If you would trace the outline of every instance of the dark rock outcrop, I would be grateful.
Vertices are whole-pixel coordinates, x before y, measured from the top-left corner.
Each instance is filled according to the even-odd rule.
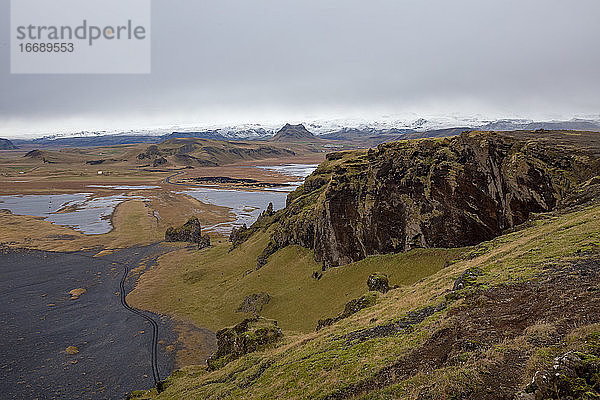
[[[41,161],[45,163],[54,163],[50,159],[48,152],[39,150],[40,149],[35,149],[26,153],[23,157],[27,158],[36,159]]]
[[[389,281],[387,275],[380,273],[374,273],[369,276],[367,281],[367,285],[370,291],[377,291],[385,294],[390,290]]]
[[[99,160],[92,160],[86,161],[86,164],[91,165],[98,165],[102,164],[107,160],[101,159]]]
[[[525,393],[521,394],[520,398],[533,400],[554,399],[585,399],[600,398],[600,389],[598,386],[600,383],[600,358],[592,354],[580,352],[570,351],[561,356],[554,359],[553,365],[551,370],[543,371],[539,371],[535,373],[532,383],[528,385],[525,391],[529,396]]]
[[[12,150],[18,148],[9,140],[0,138],[0,150]]]
[[[598,174],[600,170],[598,151],[560,142],[571,135],[556,133],[548,133],[551,140],[544,141],[545,133],[518,133],[466,132],[457,137],[406,141],[382,144],[375,150],[334,153],[295,191],[288,196],[286,208],[276,213],[272,220],[277,223],[270,242],[258,259],[257,267],[262,266],[273,252],[288,245],[295,244],[314,250],[316,262],[325,262],[326,267],[337,266],[362,259],[369,255],[407,251],[414,248],[443,247],[459,247],[477,244],[500,235],[503,231],[523,223],[534,213],[550,211],[558,207],[561,200],[580,184]],[[584,132],[580,134],[582,143],[591,143]]]
[[[446,294],[445,298],[447,302],[453,301],[466,296],[470,290],[476,289],[482,285],[477,283],[477,279],[482,273],[479,268],[469,268],[460,275],[455,281],[452,290]]]
[[[180,227],[169,227],[165,233],[165,241],[173,242],[177,241],[197,243],[200,248],[210,247],[210,238],[206,235],[202,236],[201,226],[199,220],[195,217],[191,217],[185,224]]]
[[[344,338],[347,343],[357,341],[361,342],[366,340],[392,336],[401,333],[408,333],[412,327],[424,321],[424,320],[437,312],[444,310],[446,307],[446,303],[441,303],[436,306],[429,306],[408,312],[407,314],[396,320],[383,325],[377,325],[373,327],[351,332],[345,335]]]
[[[216,332],[218,351],[207,360],[209,370],[215,370],[220,368],[232,361],[246,354],[263,349],[277,341],[282,335],[281,329],[277,325],[277,321],[265,319],[261,317],[246,319],[232,328],[226,328]]]
[[[252,294],[246,297],[242,303],[236,310],[236,312],[251,313],[255,316],[259,316],[264,306],[269,303],[270,299],[269,294],[262,292]]]
[[[228,240],[232,243],[232,249],[236,247],[247,239],[247,235],[246,233],[248,230],[246,224],[242,224],[244,225],[237,227],[233,227]]]
[[[159,157],[159,158],[154,159],[152,163],[152,166],[155,167],[162,165],[167,164],[167,159],[163,157]]]

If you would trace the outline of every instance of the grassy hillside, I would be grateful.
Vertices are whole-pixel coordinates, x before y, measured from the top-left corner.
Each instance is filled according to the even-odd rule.
[[[254,236],[242,245],[229,253],[230,245],[222,240],[216,242],[214,247],[199,252],[192,249],[185,249],[162,256],[157,266],[144,274],[136,287],[128,296],[128,301],[134,306],[191,321],[199,326],[217,330],[241,321],[247,315],[234,312],[248,295],[264,292],[270,295],[271,300],[263,309],[262,315],[276,320],[285,331],[309,332],[314,330],[319,319],[333,316],[342,310],[347,302],[367,292],[366,280],[371,273],[380,272],[388,274],[392,285],[409,285],[442,269],[447,262],[459,256],[461,249],[421,249],[402,254],[373,256],[343,268],[325,271],[322,278],[318,280],[313,277],[313,273],[322,269],[315,261],[312,252],[299,246],[290,246],[275,253],[264,267],[256,271],[256,258],[268,241],[269,233],[264,232]]]
[[[131,174],[137,170],[175,169],[185,167],[212,167],[263,160],[280,160],[288,163],[290,159],[321,158],[325,148],[323,143],[275,143],[268,141],[224,141],[194,138],[175,138],[151,145],[143,143],[79,148],[67,147],[47,148],[39,149],[30,147],[4,152],[0,157],[0,174],[10,174],[16,167],[21,171],[27,171],[35,168],[45,171],[56,171],[65,168],[63,172],[80,173],[89,169],[94,171],[101,170],[110,171],[114,174]]]
[[[321,151],[323,145],[300,143],[292,144],[255,141],[249,142],[238,141],[234,142],[192,138],[178,138],[167,140],[159,144],[147,146],[144,150],[134,155],[138,163],[149,163],[154,166],[163,165],[178,165],[201,166],[206,167],[224,165],[240,162],[268,159],[282,159],[317,153]]]
[[[333,399],[357,398],[384,399],[406,398],[411,399],[484,399],[511,398],[530,382],[535,372],[552,368],[554,358],[576,349],[580,357],[591,360],[600,355],[600,299],[597,294],[600,281],[600,205],[596,204],[542,215],[519,229],[470,249],[460,260],[423,277],[414,276],[408,279],[415,284],[400,287],[380,296],[377,304],[316,333],[294,333],[284,330],[284,340],[275,347],[249,354],[214,372],[208,372],[204,366],[191,366],[175,372],[164,384],[164,392],[151,391],[135,393],[140,398],[182,399],[290,398]],[[427,253],[412,252],[397,257],[364,260],[363,268],[370,263],[380,269],[390,261],[409,267],[420,257],[426,257]],[[563,386],[598,393],[585,379],[565,376]],[[245,277],[231,278],[229,272],[223,271],[221,283],[227,293],[241,287],[234,284]],[[293,248],[275,255],[283,260],[298,260],[299,248]],[[182,262],[180,274],[192,272],[190,265],[201,260],[190,258]],[[267,239],[261,238],[239,250],[243,252]],[[328,272],[342,274],[347,266]],[[261,269],[266,283],[268,274]],[[282,274],[287,266],[282,265],[279,270]],[[311,297],[307,292],[298,298]],[[277,301],[270,311],[275,313]],[[304,318],[305,311],[296,317]]]

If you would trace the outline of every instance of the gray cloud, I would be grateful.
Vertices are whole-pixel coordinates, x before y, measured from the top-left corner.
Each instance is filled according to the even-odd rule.
[[[155,124],[233,122],[291,118],[395,114],[477,113],[486,115],[563,116],[600,112],[600,53],[598,49],[600,4],[597,0],[516,0],[494,1],[468,0],[293,0],[154,0],[152,28],[152,75],[9,75],[9,0],[0,0],[0,23],[3,28],[0,40],[0,136],[13,136],[41,130],[49,131],[63,127],[89,129],[131,124]]]

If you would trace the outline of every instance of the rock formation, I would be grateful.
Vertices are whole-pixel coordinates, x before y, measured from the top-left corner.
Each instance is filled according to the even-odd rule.
[[[275,343],[282,335],[281,329],[277,326],[277,322],[259,317],[256,318],[246,319],[235,326],[231,328],[225,328],[216,333],[218,350],[206,361],[210,370],[219,369],[229,362],[238,358],[245,354],[263,349],[269,345]]]
[[[563,355],[555,358],[551,370],[545,371],[537,371],[534,376],[533,381],[526,388],[525,393],[521,393],[518,398],[526,400],[561,399],[579,399],[594,398],[598,397],[598,387],[600,375],[600,358],[596,355],[582,352],[570,351]]]
[[[202,236],[200,221],[195,217],[191,217],[185,224],[180,227],[169,227],[165,233],[165,241],[171,241],[169,242],[180,241],[185,242],[198,243],[200,249],[201,248],[210,247],[210,238],[206,235]]]
[[[155,167],[169,163],[205,166],[219,166],[243,160],[255,160],[269,158],[295,156],[294,151],[274,145],[269,145],[260,142],[254,143],[239,143],[227,141],[218,141],[205,139],[185,138],[172,138],[157,144],[150,145],[142,152],[137,155],[137,160],[144,163],[149,163]]]
[[[354,314],[361,310],[372,306],[376,304],[377,300],[377,293],[373,292],[370,292],[357,299],[353,299],[346,304],[343,312],[332,318],[328,318],[319,320],[316,328],[316,332],[325,327],[332,325],[337,322]]]
[[[414,248],[469,246],[491,239],[508,229],[527,221],[531,214],[552,210],[578,185],[598,174],[600,167],[598,155],[579,147],[545,142],[538,136],[513,133],[467,132],[453,138],[416,140],[381,144],[376,150],[330,153],[326,161],[294,192],[288,196],[286,208],[276,213],[272,220],[277,225],[270,242],[258,259],[257,268],[263,265],[271,254],[287,245],[296,244],[314,250],[316,260],[330,267],[360,260],[369,255],[407,251]]]

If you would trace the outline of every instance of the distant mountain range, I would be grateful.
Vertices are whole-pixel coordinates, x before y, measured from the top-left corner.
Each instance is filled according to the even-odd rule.
[[[507,119],[490,121],[450,118],[429,120],[421,118],[410,122],[395,121],[373,122],[340,121],[312,122],[297,125],[287,124],[280,128],[276,126],[264,126],[257,124],[209,129],[159,130],[122,133],[114,132],[83,132],[72,134],[54,135],[29,140],[17,139],[9,141],[14,146],[61,147],[86,147],[141,143],[159,143],[165,140],[176,138],[197,138],[227,141],[248,140],[299,141],[322,139],[334,141],[343,141],[360,142],[370,146],[389,141],[422,137],[453,136],[467,130],[492,130],[501,131],[546,129],[547,130],[563,130],[600,131],[600,120],[584,119],[574,119],[566,121],[537,121],[518,119]],[[0,146],[10,146],[1,143]]]
[[[9,150],[16,149],[16,147],[10,140],[6,139],[0,139],[0,150]]]
[[[488,123],[477,128],[481,130],[501,131],[524,130],[535,130],[539,129],[552,130],[568,130],[591,131],[600,131],[600,121],[575,119],[568,121],[556,121],[540,122],[516,120],[500,120]]]

